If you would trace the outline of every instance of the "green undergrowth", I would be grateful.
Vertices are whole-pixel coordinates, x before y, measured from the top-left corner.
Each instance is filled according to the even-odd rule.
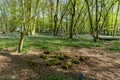
[[[82,61],[82,63],[88,60],[88,58],[84,56],[79,56],[75,55],[69,56],[66,54],[57,53],[56,55],[54,52],[54,56],[51,54],[42,54],[41,53],[40,58],[45,60],[47,66],[59,66],[63,69],[67,70],[71,69],[74,65],[74,64],[78,65],[77,64],[79,65]]]
[[[80,77],[73,79],[71,77],[67,77],[58,75],[59,76],[53,75],[55,76],[51,76],[46,79],[47,80],[86,80],[83,78],[78,78]]]
[[[117,42],[113,42],[113,44],[110,48],[110,50],[112,50],[120,52],[120,41],[115,41]]]
[[[13,47],[17,47],[18,40],[17,39],[17,38],[9,36],[0,36],[0,48],[1,50],[5,48]]]
[[[48,61],[46,65],[48,66],[59,65],[62,63],[57,59],[52,59]]]
[[[26,53],[30,51],[32,47],[33,47],[40,50],[47,50],[52,52],[60,50],[66,47],[74,47],[76,48],[81,47],[85,47],[89,48],[94,47],[98,47],[99,45],[99,47],[103,46],[103,42],[96,42],[96,43],[91,40],[93,39],[87,39],[87,37],[85,38],[79,38],[73,39],[58,37],[53,36],[49,35],[39,34],[41,35],[30,36],[26,36],[25,39],[23,47],[23,53]],[[14,47],[15,49],[15,51],[18,46],[19,39],[19,35],[15,34],[17,35],[13,34],[15,35],[11,34],[6,35],[8,34],[4,35],[0,35],[0,49],[8,48],[10,47]]]
[[[49,57],[43,54],[42,55],[41,53],[40,58],[44,59],[48,59]]]
[[[70,62],[66,62],[63,66],[62,68],[67,70],[71,68],[72,68],[72,62],[68,61]]]

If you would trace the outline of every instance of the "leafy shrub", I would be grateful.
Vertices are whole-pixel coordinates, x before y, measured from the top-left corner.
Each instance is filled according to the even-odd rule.
[[[80,60],[75,59],[74,60],[73,58],[72,63],[77,64],[81,63],[78,61]]]
[[[57,59],[51,59],[53,60],[49,60],[46,65],[48,66],[59,65],[62,63]]]
[[[67,70],[71,68],[72,67],[72,63],[70,62],[68,62],[63,65],[63,69],[67,69]]]
[[[48,56],[47,56],[43,54],[42,55],[41,53],[40,58],[44,59],[48,59]]]
[[[60,60],[64,60],[64,56],[62,55],[58,55],[54,57],[57,58]]]
[[[112,50],[120,52],[120,42],[114,42],[112,46],[111,45],[110,50]]]

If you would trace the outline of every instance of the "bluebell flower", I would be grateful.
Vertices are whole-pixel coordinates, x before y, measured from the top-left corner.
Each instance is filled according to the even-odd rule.
[[[79,73],[79,79],[81,80],[85,80],[85,76],[81,73]]]

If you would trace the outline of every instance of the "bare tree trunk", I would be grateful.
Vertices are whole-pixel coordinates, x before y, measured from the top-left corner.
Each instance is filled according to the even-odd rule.
[[[24,33],[21,32],[19,43],[18,48],[18,53],[21,53],[23,47],[24,39]]]
[[[52,32],[54,27],[53,22],[53,8],[54,10],[53,6],[54,6],[53,0],[50,0],[50,19],[52,30],[51,30]]]
[[[116,27],[118,17],[120,6],[120,2],[119,0],[118,5],[117,12],[114,25],[113,36],[114,37],[116,33],[116,29],[117,25]]]
[[[93,35],[94,39],[94,42],[97,42],[99,38],[99,33],[98,26],[99,28],[98,23],[98,0],[96,0],[96,28],[94,32],[95,32],[94,37]]]
[[[20,36],[18,48],[18,53],[21,53],[23,47],[24,39],[24,33],[25,35],[23,28],[24,27],[25,29],[25,22],[24,24],[25,20],[25,16],[24,7],[25,9],[24,4],[24,0],[21,0],[21,10],[23,14],[22,17],[23,17],[23,21],[21,23],[21,30],[20,34],[22,34]]]
[[[59,0],[57,0],[57,1],[56,5],[57,3],[56,7],[56,11],[54,17],[54,36],[57,36],[57,33],[56,35],[57,31],[58,19],[58,10],[59,4]]]
[[[72,7],[73,11],[72,9],[72,13],[71,16],[72,14],[71,19],[70,31],[69,38],[73,38],[73,34],[74,30],[73,32],[74,28],[74,24],[75,12],[76,5],[76,1],[71,1]]]

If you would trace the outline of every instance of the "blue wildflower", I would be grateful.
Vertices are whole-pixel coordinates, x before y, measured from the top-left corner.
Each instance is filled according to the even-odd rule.
[[[85,76],[81,73],[79,73],[79,80],[85,80]]]

